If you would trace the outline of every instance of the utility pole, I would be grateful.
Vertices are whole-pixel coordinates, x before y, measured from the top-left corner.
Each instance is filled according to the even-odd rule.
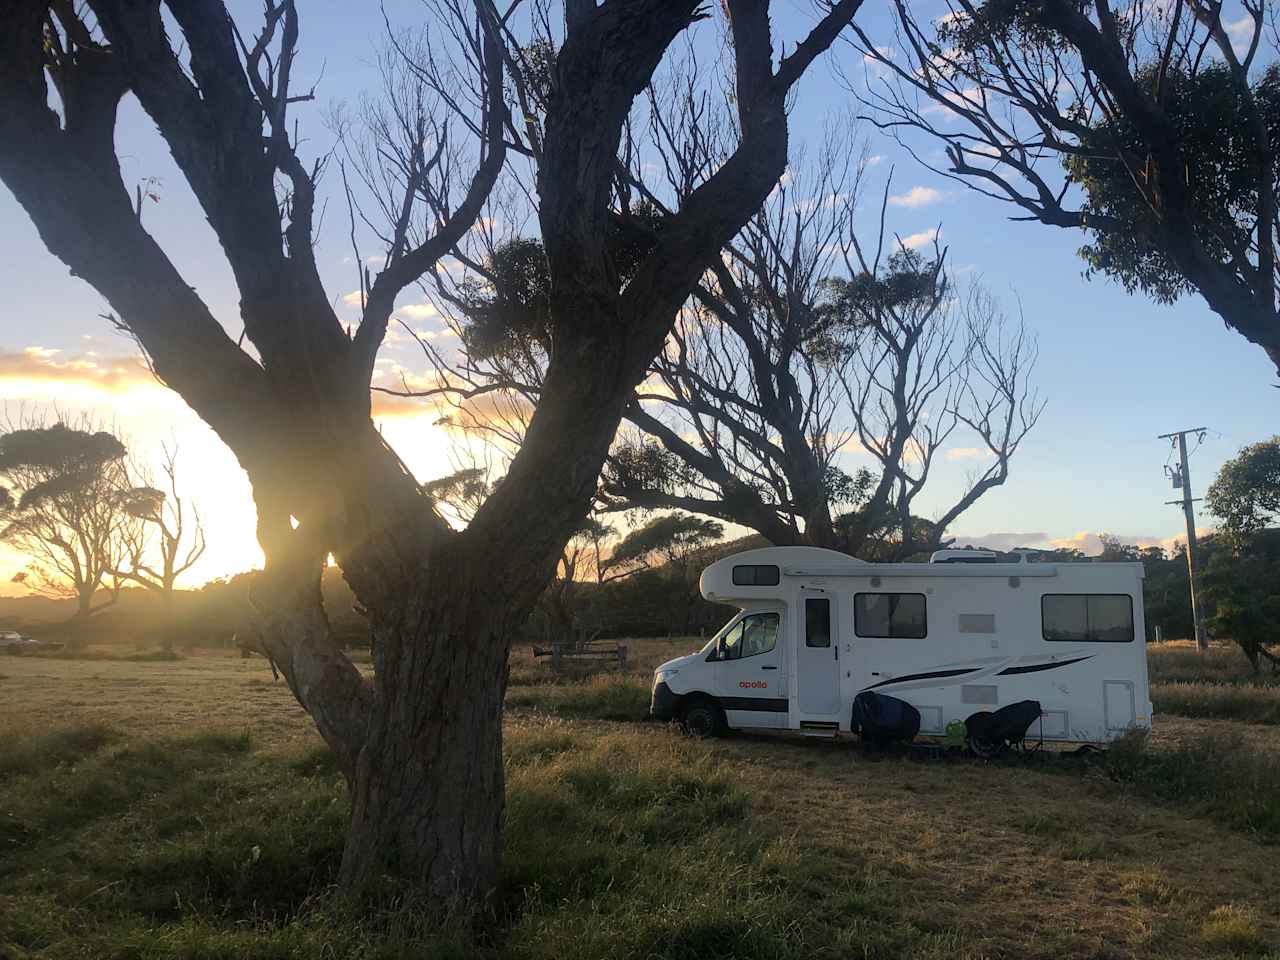
[[[1208,640],[1198,599],[1196,583],[1196,560],[1198,548],[1197,544],[1193,502],[1186,442],[1186,434],[1193,433],[1203,436],[1206,428],[1200,427],[1159,435],[1159,439],[1176,439],[1180,460],[1180,467],[1170,471],[1167,466],[1165,471],[1172,476],[1174,487],[1182,489],[1182,500],[1166,501],[1166,505],[1177,504],[1182,506],[1186,525],[1186,548],[1188,567],[1190,597],[1196,646],[1202,652],[1208,650]]]

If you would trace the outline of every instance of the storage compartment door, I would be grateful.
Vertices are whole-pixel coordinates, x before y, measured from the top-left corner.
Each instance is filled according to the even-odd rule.
[[[1135,708],[1134,685],[1132,681],[1104,681],[1105,716],[1106,728],[1109,733],[1119,733],[1129,729],[1135,723]]]

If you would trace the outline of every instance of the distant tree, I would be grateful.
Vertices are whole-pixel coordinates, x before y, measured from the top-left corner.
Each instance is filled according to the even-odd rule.
[[[75,620],[81,624],[118,599],[117,575],[136,529],[132,509],[143,493],[130,485],[125,444],[113,434],[86,421],[74,427],[60,421],[47,427],[28,421],[0,435],[0,539],[28,555],[31,565],[24,583],[40,592],[76,599]],[[105,587],[111,591],[108,600],[94,600]]]
[[[612,528],[595,517],[587,517],[566,544],[557,565],[556,575],[539,599],[537,608],[544,616],[548,641],[564,641],[571,638],[583,639],[580,622],[584,585],[588,583],[600,584],[609,579],[604,563],[604,544],[613,534]]]
[[[1252,536],[1269,525],[1280,523],[1280,435],[1245,447],[1235,457],[1224,464],[1206,494],[1206,504],[1210,512],[1223,521],[1219,531],[1238,546],[1245,546]]]
[[[448,509],[456,519],[464,523],[469,523],[492,492],[493,484],[489,481],[487,468],[480,466],[467,466],[445,476],[429,481],[423,485],[424,492],[436,502]]]
[[[154,486],[149,470],[138,471],[132,482],[137,484],[124,499],[126,512],[143,523],[125,528],[126,564],[118,572],[121,577],[159,594],[167,606],[171,605],[178,578],[191,569],[204,553],[207,546],[204,529],[197,506],[179,493],[177,477],[178,448],[176,444],[162,446],[165,489]],[[150,558],[158,554],[158,563]]]
[[[1270,662],[1274,669],[1280,669],[1280,657],[1271,649],[1280,643],[1280,530],[1267,528],[1280,520],[1280,436],[1244,447],[1236,457],[1224,463],[1205,496],[1210,512],[1223,521],[1206,565],[1206,595],[1213,609],[1207,625],[1216,636],[1231,637],[1258,671],[1262,659]]]
[[[1084,562],[1089,559],[1080,548],[1070,547],[1059,547],[1051,549],[1037,551],[1035,558],[1037,562]]]
[[[1133,562],[1140,559],[1140,550],[1135,545],[1125,544],[1116,536],[1106,533],[1101,533],[1098,538],[1102,546],[1100,553],[1096,559],[1102,562]]]
[[[605,569],[611,577],[648,575],[667,584],[667,589],[662,592],[663,602],[678,607],[678,614],[669,620],[682,634],[690,630],[690,615],[701,596],[697,587],[700,570],[694,562],[710,546],[724,536],[724,526],[715,520],[678,513],[672,513],[655,517],[629,533],[616,543],[605,563]]]
[[[1204,577],[1207,599],[1212,607],[1207,626],[1215,637],[1229,637],[1240,648],[1257,672],[1264,660],[1271,664],[1273,671],[1280,671],[1280,530],[1256,530],[1243,546],[1237,540],[1211,552]]]
[[[1137,559],[1146,564],[1157,564],[1165,562],[1167,558],[1165,549],[1161,546],[1157,545],[1150,545],[1138,549],[1138,554]]]
[[[1280,370],[1280,316],[1277,312],[1277,181],[1280,176],[1280,70],[1274,19],[1269,24],[1265,0],[1245,0],[1238,9],[1214,0],[1176,0],[1125,4],[1065,2],[1061,0],[949,0],[946,16],[922,15],[916,5],[897,0],[897,44],[890,46],[859,31],[858,64],[868,66],[865,83],[846,77],[880,126],[897,134],[923,132],[942,144],[947,164],[922,161],[933,170],[1016,207],[1020,218],[1085,232],[1085,274],[1102,273],[1165,303],[1194,291],[1233,329],[1261,348]],[[931,156],[903,137],[918,158]]]
[[[662,565],[669,565],[684,571],[691,556],[722,537],[724,532],[724,526],[717,521],[688,515],[677,512],[656,517],[624,536],[613,548],[604,565],[605,571],[632,573]]]
[[[604,566],[604,544],[613,534],[612,527],[589,515],[566,543],[557,562],[556,574],[537,601],[531,620],[538,619],[543,624],[545,636],[549,642],[563,640],[575,635],[577,630],[582,580],[602,582],[607,578]],[[479,509],[501,482],[501,478],[490,481],[490,466],[473,464],[456,470],[452,473],[424,484],[423,490],[460,523],[470,523]]]

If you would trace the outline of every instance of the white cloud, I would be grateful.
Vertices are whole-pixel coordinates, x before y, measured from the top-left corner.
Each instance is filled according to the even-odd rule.
[[[981,108],[984,102],[983,90],[975,85],[966,87],[958,91],[952,90],[945,91],[942,95],[945,100],[957,107],[968,109]],[[921,108],[921,114],[933,114],[947,112],[947,107],[934,101]]]
[[[886,158],[881,154],[875,154],[867,158],[866,163],[867,167],[879,165]]]
[[[412,319],[426,319],[440,315],[439,311],[435,305],[429,302],[403,305],[396,308],[396,312]]]
[[[942,236],[942,232],[941,228],[933,228],[924,230],[901,238],[902,245],[910,249],[914,249],[923,246],[931,244],[936,240],[941,242]]]
[[[930,187],[922,186],[915,186],[905,193],[891,196],[888,201],[892,205],[913,208],[923,207],[935,202],[942,197],[941,191]]]
[[[1247,54],[1253,38],[1256,27],[1255,22],[1251,16],[1247,14],[1237,20],[1224,24],[1224,28],[1229,37],[1232,46],[1238,56],[1243,57]]]
[[[127,396],[155,405],[157,394],[177,398],[156,380],[139,356],[100,356],[94,350],[66,356],[59,350],[34,346],[18,351],[0,351],[0,398],[41,402],[100,404],[105,400],[117,405]]]
[[[965,152],[977,154],[993,158],[999,158],[1001,155],[1000,149],[991,144],[985,143],[971,143],[964,146]]]
[[[991,452],[987,449],[975,447],[959,447],[948,449],[945,454],[946,460],[955,461],[969,459],[978,459],[991,456]]]
[[[341,296],[341,301],[347,306],[360,309],[363,305],[363,296],[360,290],[355,290]]]
[[[1082,530],[1069,537],[1050,537],[1046,532],[1001,532],[979,535],[955,535],[956,546],[969,546],[1006,551],[1020,547],[1035,549],[1077,549],[1087,556],[1098,556],[1103,548],[1101,535],[1107,532]],[[1182,534],[1163,538],[1151,535],[1115,534],[1116,539],[1123,545],[1134,545],[1140,548],[1158,546],[1165,550],[1167,555],[1172,554],[1175,544],[1180,543],[1186,538]],[[1214,532],[1212,528],[1197,528],[1197,534],[1202,537]]]
[[[872,63],[877,63],[883,60],[890,60],[894,58],[896,54],[895,48],[888,46],[875,46],[874,51],[865,53],[863,58],[865,62]]]
[[[1235,38],[1251,38],[1255,24],[1253,17],[1247,14],[1236,20],[1225,24],[1224,28],[1228,34]]]

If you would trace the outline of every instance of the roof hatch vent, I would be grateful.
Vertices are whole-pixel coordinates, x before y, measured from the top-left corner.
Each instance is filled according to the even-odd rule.
[[[998,554],[994,551],[978,549],[942,549],[934,552],[930,558],[930,563],[997,563],[1000,559]]]

